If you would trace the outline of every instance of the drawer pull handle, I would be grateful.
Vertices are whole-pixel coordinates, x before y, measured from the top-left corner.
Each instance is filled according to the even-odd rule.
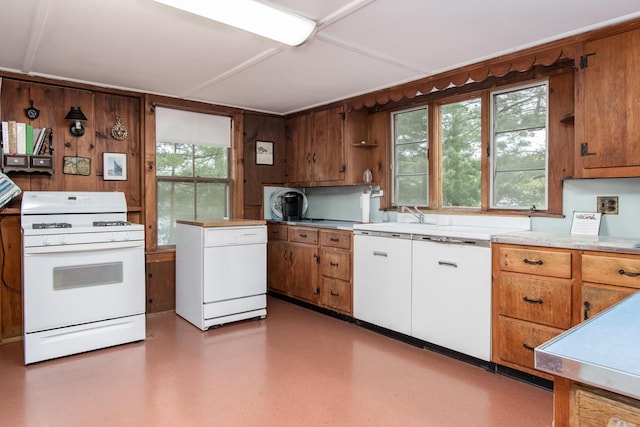
[[[456,262],[448,261],[438,261],[438,264],[442,266],[448,266],[457,268],[458,266]]]
[[[337,238],[332,237],[331,239],[330,237],[330,241],[335,242],[339,242],[340,240],[341,239]]]
[[[523,343],[522,346],[527,350],[533,351],[534,349],[535,348],[525,343]]]
[[[300,237],[305,238],[307,237],[307,234],[302,234],[301,232]]]
[[[333,292],[335,291],[331,290],[330,293],[332,296],[339,296],[339,293],[337,292]]]
[[[528,303],[537,304],[543,304],[543,300],[539,299],[531,299],[525,296],[522,300]]]
[[[373,251],[373,255],[375,256],[379,256],[386,257],[389,255],[385,252],[379,251]]]
[[[584,304],[584,319],[582,320],[586,320],[589,319],[590,307],[590,303],[587,301],[585,301]]]
[[[338,267],[339,265],[339,263],[331,261],[330,260],[330,265],[333,267]]]
[[[543,265],[543,261],[541,260],[533,261],[525,258],[523,261],[525,264],[534,265]]]
[[[317,287],[314,292],[314,295],[319,295],[320,293],[320,288]]]
[[[640,273],[636,272],[625,271],[624,269],[620,269],[619,271],[618,269],[618,273],[622,275],[630,276],[631,277],[635,277],[640,275]]]

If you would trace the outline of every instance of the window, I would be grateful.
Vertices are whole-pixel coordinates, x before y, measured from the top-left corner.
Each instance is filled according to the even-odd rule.
[[[497,90],[478,90],[463,96],[456,94],[447,100],[446,94],[427,106],[392,113],[394,170],[393,179],[393,202],[396,206],[413,205],[435,209],[472,208],[479,210],[547,210],[549,205],[548,126],[549,82],[545,80]],[[428,161],[429,147],[436,157]]]
[[[428,112],[427,107],[417,109],[398,112],[392,115],[394,135],[394,151],[393,155],[394,171],[394,201],[395,205],[428,206]]]
[[[534,209],[545,210],[547,206],[547,121],[547,101],[548,85],[544,83],[492,93],[492,180],[491,185],[492,191],[491,208],[524,209]]]
[[[481,100],[477,98],[468,100],[444,105],[440,107],[442,155],[441,163],[442,175],[442,207],[481,207]]]
[[[212,218],[220,218],[228,215],[229,207],[229,168],[228,164],[231,120],[227,117],[160,108],[156,108],[156,167],[157,189],[158,245],[175,245],[175,223],[176,219],[193,220]]]

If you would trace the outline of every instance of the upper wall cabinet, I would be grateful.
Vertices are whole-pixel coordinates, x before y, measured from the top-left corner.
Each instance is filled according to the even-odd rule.
[[[637,69],[640,62],[640,29],[588,41],[583,44],[578,67],[576,87],[575,135],[576,139],[575,174],[580,178],[623,177],[640,176],[640,96],[640,74]]]
[[[303,186],[348,185],[362,184],[362,176],[365,169],[370,168],[368,153],[356,146],[367,139],[367,115],[366,110],[352,111],[346,111],[346,107],[342,105],[335,107],[319,110],[293,117],[287,120],[287,165],[286,182],[291,185]]]

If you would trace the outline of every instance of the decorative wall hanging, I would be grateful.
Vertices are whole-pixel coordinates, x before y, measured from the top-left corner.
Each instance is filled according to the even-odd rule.
[[[127,160],[126,153],[108,153],[106,151],[103,155],[103,180],[127,180]]]
[[[91,159],[82,157],[70,156],[63,156],[63,173],[66,174],[87,176],[90,175],[91,165]]]
[[[274,143],[266,141],[256,141],[256,165],[274,165],[274,154],[273,149]]]
[[[118,140],[119,141],[125,141],[128,135],[128,131],[126,127],[122,124],[122,117],[118,116],[116,119],[116,123],[112,126],[111,133],[114,139]]]
[[[24,110],[26,117],[32,120],[36,119],[39,115],[39,110],[34,107],[34,101],[30,99],[30,107],[24,109]]]

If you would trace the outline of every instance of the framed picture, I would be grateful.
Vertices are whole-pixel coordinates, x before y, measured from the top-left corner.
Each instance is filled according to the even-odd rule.
[[[103,180],[127,180],[127,158],[125,153],[109,153],[105,152],[103,155]]]
[[[86,176],[90,175],[91,165],[91,159],[89,158],[69,156],[63,156],[63,173],[66,174],[79,175]]]
[[[267,141],[256,141],[256,165],[274,165],[274,155],[273,151],[274,143]]]

